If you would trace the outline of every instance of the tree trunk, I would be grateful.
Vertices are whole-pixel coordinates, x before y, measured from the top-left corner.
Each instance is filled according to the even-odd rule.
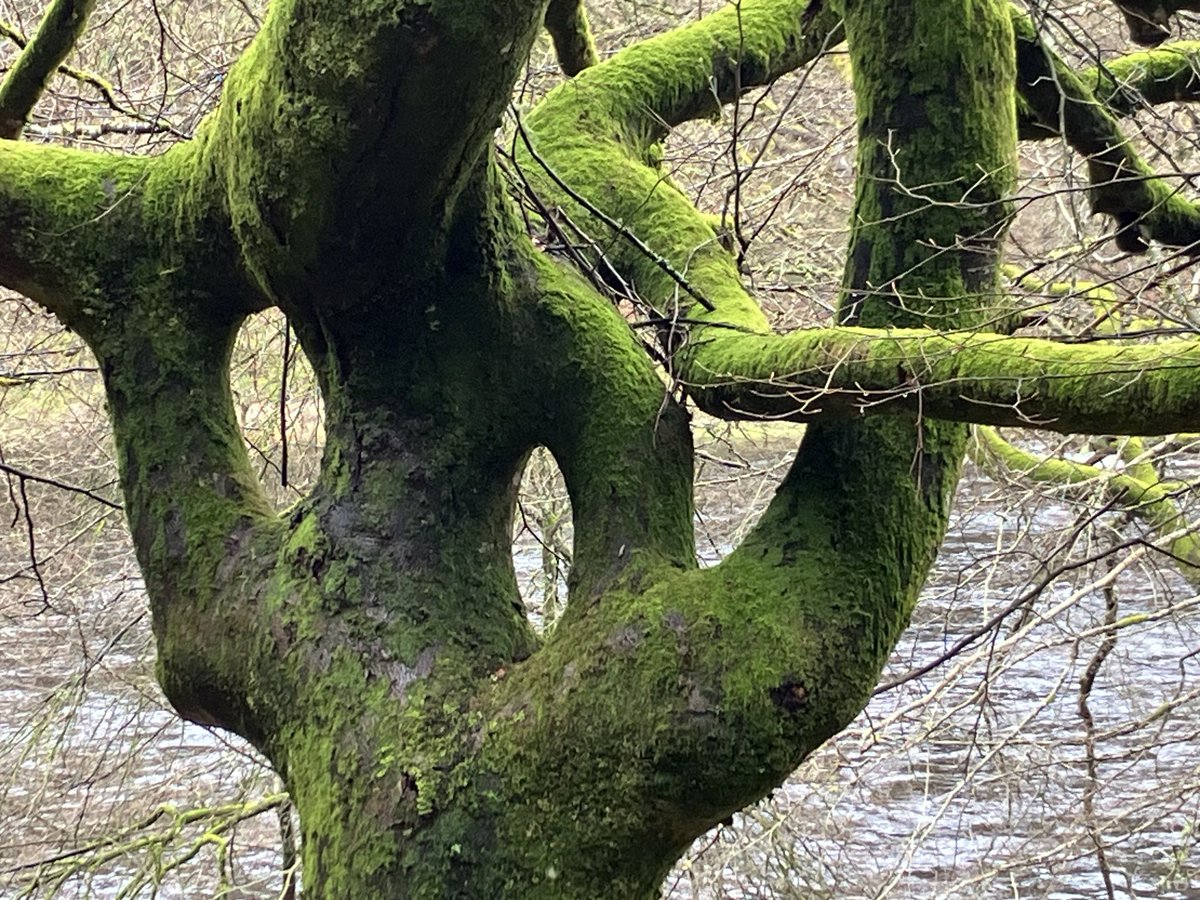
[[[908,617],[942,535],[963,449],[964,428],[912,418],[812,426],[783,485],[753,533],[717,568],[695,568],[689,419],[617,312],[579,277],[537,251],[522,230],[494,164],[491,136],[546,9],[543,2],[278,0],[195,141],[154,160],[117,161],[27,147],[1,147],[0,272],[86,337],[104,371],[131,525],[152,601],[162,686],[184,717],[234,730],[259,746],[285,779],[303,823],[304,892],[308,898],[652,898],[672,864],[700,833],[768,792],[861,710]],[[1008,11],[999,0],[845,0],[860,125],[859,188],[841,319],[871,325],[975,325],[997,304],[996,265],[1015,165],[1014,50]],[[229,346],[245,316],[272,305],[285,310],[315,371],[325,401],[327,441],[318,486],[282,517],[271,510],[250,470],[229,395]],[[532,138],[582,190],[625,222],[684,202],[653,170],[654,130],[623,127],[654,105],[619,79],[620,60],[590,67],[529,121]],[[577,528],[568,609],[543,642],[520,606],[509,546],[517,480],[534,447],[549,447],[565,476]],[[660,61],[669,88],[671,59],[691,87],[660,92],[667,123],[701,113],[711,101],[816,51],[785,35],[801,18],[834,32],[821,3],[746,0],[734,82],[716,58],[704,79],[691,78],[696,54],[671,56],[681,41],[727,33],[729,13],[627,59]],[[660,245],[710,302],[695,318],[761,331],[762,321],[704,221],[688,206],[661,219],[673,234]],[[679,286],[642,256],[622,264],[646,295],[665,306]],[[680,364],[718,371],[731,347],[702,325]],[[582,97],[607,85],[618,99],[589,109],[594,135],[575,130]]]

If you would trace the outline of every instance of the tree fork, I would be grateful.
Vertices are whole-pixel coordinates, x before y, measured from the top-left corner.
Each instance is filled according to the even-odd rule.
[[[814,425],[760,524],[718,567],[695,568],[689,434],[684,410],[618,314],[582,281],[538,253],[518,229],[491,162],[490,138],[546,4],[455,0],[391,4],[280,0],[196,140],[152,162],[120,163],[0,147],[0,238],[0,277],[29,287],[88,338],[106,375],[129,513],[154,607],[165,688],[186,716],[238,730],[263,748],[289,784],[305,831],[305,889],[310,897],[651,897],[692,838],[770,790],[861,710],[909,614],[942,535],[961,460],[964,428],[909,415],[888,422]],[[840,317],[880,331],[897,325],[969,328],[1006,312],[995,274],[1015,167],[1014,40],[1001,0],[846,0],[859,120],[859,184]],[[841,34],[831,5],[793,0],[751,1],[587,69],[528,116],[532,135],[556,171],[605,213],[648,239],[716,308],[691,310],[690,344],[670,362],[684,383],[728,374],[743,352],[789,354],[801,341],[775,336],[704,219],[664,176],[654,144],[674,125],[800,64]],[[280,518],[265,506],[238,435],[229,389],[229,345],[243,314],[275,303],[286,311],[317,374],[329,419],[320,479],[310,496]],[[542,443],[556,455],[570,489],[578,536],[568,612],[544,640],[534,633],[519,603],[508,542],[517,475],[528,451]],[[662,310],[673,309],[678,283],[618,241],[612,258]],[[40,248],[24,232],[67,233],[98,217],[97,239]],[[61,206],[33,183],[60,163]],[[439,96],[462,89],[463,118],[444,116]],[[127,228],[132,240],[112,250],[107,229]]]
[[[652,890],[676,849],[727,814],[766,792],[861,709],[907,617],[941,535],[961,456],[964,428],[909,422],[814,429],[787,480],[752,536],[717,568],[670,577],[643,591],[615,591],[556,630],[545,648],[509,673],[498,689],[502,715],[492,720],[482,754],[512,797],[522,793],[513,779],[567,753],[586,753],[591,765],[615,773],[596,800],[611,812],[602,830],[610,839],[587,855],[599,865],[654,848],[636,896]],[[963,239],[939,204],[911,201],[906,182],[873,183],[860,198],[859,247],[868,246],[881,223],[865,215],[873,204],[911,204],[911,232],[858,255],[846,278],[860,314],[881,324],[901,314],[889,298],[932,297],[923,314],[967,322],[996,297],[996,246],[1010,214],[1005,199],[1015,163],[1012,39],[1004,6],[991,2],[963,4],[971,28],[950,27],[937,4],[868,3],[861,6],[858,53],[870,58],[892,59],[914,34],[938,36],[936,58],[927,61],[928,39],[910,64],[936,86],[922,102],[945,109],[964,103],[966,136],[940,117],[935,126],[948,129],[934,149],[920,149],[936,122],[861,115],[864,159],[881,151],[875,142],[894,130],[892,145],[917,185],[949,146],[960,167],[946,190],[954,207],[978,210]],[[671,188],[649,193],[633,160],[618,179],[608,166],[601,191],[588,197],[610,211],[639,203],[661,214],[661,197],[682,208]],[[532,133],[553,138],[548,154],[560,172],[587,180],[585,143],[572,143],[552,104],[530,117]],[[587,870],[558,866],[566,851],[550,835],[574,832],[571,813],[545,798],[547,843],[536,851],[566,879],[560,886],[593,884]],[[718,306],[713,318],[744,307],[744,293],[708,255],[687,273]],[[891,80],[865,65],[864,110],[896,103]],[[616,704],[631,691],[643,699],[642,716],[621,715]],[[618,775],[605,760],[606,744],[630,748]],[[579,78],[602,91],[606,69],[601,64]],[[682,212],[667,225],[694,234]],[[989,163],[987,184],[979,185],[978,160]],[[656,733],[645,718],[673,725]],[[582,886],[563,896],[587,895]]]

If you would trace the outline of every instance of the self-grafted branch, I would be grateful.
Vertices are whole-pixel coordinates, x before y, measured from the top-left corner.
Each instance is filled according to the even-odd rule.
[[[489,143],[544,16],[539,0],[401,2],[388,4],[285,0],[272,4],[261,30],[226,78],[220,106],[204,127],[213,176],[221,181],[244,261],[268,295],[283,298],[289,311],[308,306],[344,309],[375,297],[381,285],[394,285],[396,260],[426,255],[436,261],[444,251],[453,205]],[[409,274],[412,289],[437,273],[437,261],[425,272]],[[454,97],[454,115],[447,114],[445,97]]]
[[[1180,11],[1199,11],[1200,7],[1198,0],[1113,0],[1124,16],[1132,40],[1140,45],[1157,46],[1170,37],[1170,17]]]
[[[1125,252],[1144,252],[1152,241],[1197,252],[1200,248],[1200,208],[1158,177],[1136,152],[1113,117],[1089,89],[1083,79],[1041,42],[1031,21],[1014,12],[1020,92],[1037,122],[1046,132],[1059,133],[1085,158],[1090,181],[1089,196],[1093,212],[1112,216],[1117,224],[1116,243]]]
[[[613,307],[572,273],[557,271],[546,261],[539,261],[535,324],[528,330],[537,340],[528,349],[538,368],[538,382],[546,387],[547,429],[539,438],[552,451],[562,471],[571,499],[575,536],[571,572],[569,616],[582,615],[591,602],[629,570],[644,579],[650,570],[694,567],[691,437],[687,416],[665,389],[646,353],[630,337],[626,324]]]
[[[551,0],[545,14],[545,25],[552,38],[559,63],[564,73],[569,76],[574,76],[584,69],[597,63],[599,59],[586,11],[584,0]]]
[[[45,89],[50,77],[71,51],[85,28],[87,20],[95,4],[95,0],[52,0],[35,35],[24,48],[0,85],[0,139],[19,139],[30,113]]]
[[[812,427],[791,471],[755,532],[718,567],[668,577],[644,591],[613,592],[557,629],[544,650],[511,674],[499,692],[507,708],[523,711],[523,697],[539,714],[496,717],[489,728],[521,736],[488,758],[495,778],[541,764],[580,741],[588,722],[601,723],[605,745],[623,757],[622,773],[605,796],[641,798],[636,816],[616,816],[595,856],[601,868],[622,855],[647,868],[641,884],[654,884],[664,856],[786,775],[806,754],[858,712],[904,623],[941,535],[966,432],[961,427],[908,421]],[[898,0],[857,3],[848,33],[862,82],[861,171],[880,172],[875,156],[890,151],[906,179],[864,178],[855,227],[859,248],[846,275],[853,313],[879,325],[900,314],[899,299],[930,298],[923,312],[963,319],[955,307],[994,303],[996,246],[1009,211],[1003,199],[1015,167],[1012,42],[1006,11],[998,2],[968,2],[952,16]],[[646,158],[647,142],[663,134],[663,123],[705,108],[713,80],[725,75],[701,49],[729,46],[793,48],[777,58],[811,58],[835,28],[824,12],[768,1],[742,3],[654,42],[656,54],[634,48],[585,72],[541,103],[527,119],[532,142],[557,178],[540,177],[541,188],[604,239],[609,258],[655,307],[670,311],[687,298],[661,266],[587,216],[591,205],[633,230],[714,305],[692,304],[690,345],[672,361],[686,383],[696,371],[721,371],[740,345],[751,355],[784,339],[767,334],[766,318],[741,286],[735,264],[699,213]],[[944,184],[949,160],[953,214],[911,194],[929,183]],[[633,684],[653,715],[649,721],[619,714],[617,696]],[[897,97],[898,86],[883,65],[921,73],[922,97]],[[582,205],[554,187],[561,179],[589,201]],[[533,180],[537,163],[527,158],[523,164]]]
[[[90,338],[104,377],[130,531],[149,593],[159,656],[159,676],[165,692],[182,714],[196,722],[219,725],[260,740],[266,723],[252,715],[247,704],[260,662],[261,624],[247,592],[267,573],[279,539],[269,528],[275,517],[251,469],[234,411],[229,382],[229,358],[240,319],[172,306],[173,294],[165,284],[162,292],[149,289],[98,327]]]

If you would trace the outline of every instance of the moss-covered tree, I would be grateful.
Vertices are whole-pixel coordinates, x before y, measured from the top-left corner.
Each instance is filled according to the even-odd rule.
[[[1087,157],[1095,210],[1114,218],[1121,247],[1197,246],[1200,211],[1153,175],[1119,131],[1131,95],[1152,103],[1196,94],[1192,45],[1146,52],[1095,71],[1073,72],[1042,43],[1035,23],[995,0],[746,0],[599,62],[580,0],[277,0],[194,138],[153,159],[74,152],[16,140],[48,74],[67,54],[93,4],[56,0],[0,92],[0,282],[44,305],[87,341],[103,372],[131,529],[151,600],[161,684],[183,717],[243,734],[279,769],[301,814],[307,897],[649,897],[694,837],[766,793],[861,710],[912,609],[941,539],[966,445],[966,421],[1145,435],[1200,424],[1200,344],[1072,345],[1015,336],[998,274],[1020,139],[1060,135]],[[859,136],[857,197],[837,322],[818,330],[773,335],[716,232],[660,171],[658,147],[672,129],[796,68],[844,38],[852,54]],[[231,404],[230,345],[245,317],[272,306],[286,313],[317,376],[328,417],[320,482],[296,508],[275,514],[250,468]],[[784,417],[811,422],[788,475],[758,525],[720,565],[700,571],[695,562],[688,402],[719,418]],[[606,265],[660,314],[662,352],[676,393],[618,312],[585,279],[530,241],[499,174],[493,138],[536,34],[546,27],[570,78],[517,125],[517,159],[533,191],[606,239]],[[509,547],[516,480],[532,447],[547,446],[564,472],[577,525],[568,609],[547,638],[535,634],[518,599]],[[1195,4],[1122,0],[1136,37],[1158,42],[1170,12]]]

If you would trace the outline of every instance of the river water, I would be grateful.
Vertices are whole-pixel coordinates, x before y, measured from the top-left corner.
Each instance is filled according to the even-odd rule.
[[[1090,566],[1075,563],[1136,534],[1136,525],[1111,515],[1089,531],[1077,528],[1088,504],[1018,499],[976,472],[965,480],[948,539],[912,625],[889,665],[884,682],[899,680],[940,656],[1009,607],[1018,606],[1000,625],[935,670],[880,692],[863,715],[771,798],[700,842],[663,888],[670,898],[1090,898],[1106,896],[1105,868],[1115,897],[1200,898],[1195,842],[1200,805],[1197,747],[1200,628],[1192,589],[1145,546],[1133,545]],[[129,830],[116,844],[143,843],[108,861],[106,845],[59,861],[27,896],[115,897],[134,880],[130,896],[172,898],[213,896],[223,876],[230,897],[274,897],[281,887],[278,816],[273,809],[208,839],[199,826],[181,823],[176,841],[159,849],[153,839],[177,823],[170,810],[262,797],[278,788],[273,777],[243,745],[181,721],[164,709],[153,682],[148,633],[136,574],[113,521],[81,513],[77,528],[96,545],[63,551],[46,610],[29,579],[0,585],[0,897],[21,897],[34,870],[18,866],[53,858],[171,806],[146,828]],[[699,527],[710,561],[737,539],[746,505],[761,505],[782,469],[780,447],[768,444],[702,469]],[[1117,643],[1099,665],[1088,703],[1093,720],[1094,764],[1089,775],[1087,731],[1079,709],[1080,679],[1102,646],[1104,615],[1113,607]],[[513,550],[523,586],[541,596],[542,546],[524,531]],[[526,511],[533,520],[546,511],[532,502]],[[53,873],[64,878],[53,895]]]
[[[1019,607],[970,647],[926,675],[878,692],[870,706],[846,732],[817,752],[785,787],[725,836],[707,839],[711,858],[673,876],[671,897],[1019,897],[1081,900],[1107,896],[1104,868],[1114,897],[1200,898],[1195,839],[1200,806],[1200,766],[1197,759],[1200,628],[1195,589],[1143,544],[1104,556],[1104,549],[1139,536],[1138,525],[1110,514],[1099,527],[1080,529],[1099,504],[1077,497],[1070,502],[1004,491],[973,469],[962,485],[946,542],[913,621],[887,667],[885,686],[945,654],[1010,607]],[[1101,647],[1108,604],[1113,604],[1116,643],[1098,665],[1086,703],[1093,720],[1093,770],[1089,776],[1087,731],[1080,710],[1080,680]],[[1094,556],[1103,558],[1053,577],[1055,570]],[[1104,864],[1097,859],[1096,843],[1104,846]]]

